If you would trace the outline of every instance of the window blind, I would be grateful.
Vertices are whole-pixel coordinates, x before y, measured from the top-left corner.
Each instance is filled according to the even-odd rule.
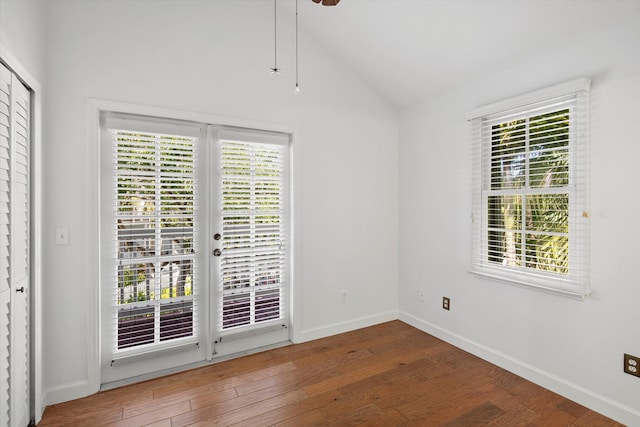
[[[222,253],[220,259],[220,284],[218,305],[220,331],[225,335],[267,326],[285,319],[285,294],[288,281],[288,163],[288,136],[283,135],[227,130],[221,130],[218,135],[219,165],[219,178],[221,191],[220,213],[222,236]]]
[[[195,179],[197,163],[196,147],[199,140],[199,128],[115,118],[107,118],[107,126],[112,144],[115,176],[112,190],[115,203],[112,227],[114,269],[111,282],[112,330],[114,353],[130,350],[153,348],[181,344],[185,341],[197,337],[198,319],[198,304],[193,303],[199,292],[198,271],[194,248],[194,236],[198,229],[195,213],[198,202]]]
[[[526,97],[527,103],[522,105],[512,102],[509,109],[498,111],[494,108],[483,108],[490,113],[472,118],[474,147],[473,202],[473,232],[472,271],[487,276],[579,298],[588,296],[587,231],[587,155],[588,87],[572,91],[541,92],[539,101],[533,96]]]

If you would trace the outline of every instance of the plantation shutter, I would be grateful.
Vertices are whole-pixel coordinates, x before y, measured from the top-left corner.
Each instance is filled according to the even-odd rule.
[[[149,122],[109,116],[106,121],[112,146],[114,177],[112,192],[114,209],[111,229],[113,270],[110,291],[112,348],[114,354],[159,349],[196,341],[198,325],[198,305],[193,302],[199,291],[199,277],[194,250],[194,235],[199,231],[195,213],[198,202],[195,178],[197,158],[196,149],[200,134],[200,127],[160,122]]]
[[[218,135],[220,193],[219,210],[220,225],[222,233],[222,247],[220,259],[218,299],[219,325],[221,336],[282,323],[286,317],[286,299],[289,280],[288,264],[289,232],[288,180],[289,172],[289,135],[223,129]]]
[[[583,299],[588,295],[587,258],[587,161],[588,81],[583,79],[504,102],[481,108],[472,115],[474,150],[473,232],[472,271],[483,275]]]

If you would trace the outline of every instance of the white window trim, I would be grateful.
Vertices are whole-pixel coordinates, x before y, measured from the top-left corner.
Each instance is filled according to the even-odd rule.
[[[587,78],[580,78],[477,108],[469,112],[466,117],[472,124],[473,149],[472,208],[472,255],[470,272],[486,278],[582,300],[586,299],[590,293],[588,267],[588,172],[585,170],[580,180],[575,181],[574,168],[578,158],[582,159],[577,163],[582,169],[588,169],[588,94],[591,81]],[[487,166],[482,152],[484,143],[481,127],[482,120],[501,113],[520,110],[525,111],[533,104],[545,102],[571,95],[583,97],[578,104],[584,107],[584,122],[580,128],[584,134],[570,136],[578,139],[570,150],[570,179],[569,186],[563,188],[563,192],[569,194],[569,206],[574,218],[570,220],[570,230],[578,228],[578,231],[570,231],[570,253],[576,253],[581,265],[577,275],[572,275],[574,283],[565,283],[553,274],[531,274],[520,268],[502,268],[483,259],[482,253],[487,244],[486,227],[482,226],[486,220],[486,204],[483,192],[483,184],[486,180]],[[581,244],[575,244],[578,239]]]

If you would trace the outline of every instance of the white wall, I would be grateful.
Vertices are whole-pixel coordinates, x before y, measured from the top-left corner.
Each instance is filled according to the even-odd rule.
[[[273,61],[272,3],[263,1],[139,1],[115,2],[107,0],[79,1],[58,0],[47,4],[50,25],[46,63],[48,70],[45,127],[46,134],[44,254],[45,299],[44,318],[45,385],[49,404],[95,392],[95,356],[97,341],[97,313],[90,308],[97,306],[97,191],[95,147],[87,129],[87,98],[97,98],[273,124],[296,130],[295,163],[296,207],[296,315],[294,319],[294,340],[301,341],[397,318],[397,163],[398,127],[396,116],[375,93],[301,34],[300,47],[300,95],[294,95],[294,35],[291,11],[281,16],[279,65],[285,70],[280,76],[268,73]],[[54,229],[68,226],[70,245],[54,246]],[[340,289],[348,288],[349,302],[340,304]],[[293,1],[280,6],[292,8]]]
[[[9,66],[23,68],[17,71],[25,71],[39,81],[43,81],[45,56],[45,17],[43,3],[38,0],[0,0],[0,44],[2,48],[3,60],[13,63]]]
[[[637,125],[640,114],[640,58],[637,42],[640,38],[640,27],[636,21],[607,34],[599,34],[566,50],[549,50],[548,54],[533,58],[517,67],[442,95],[407,111],[401,116],[400,171],[400,283],[399,298],[400,318],[459,346],[630,425],[640,425],[639,379],[623,373],[623,353],[640,354],[637,326],[640,322],[640,289],[637,273],[640,231],[634,224],[638,217],[637,176],[640,147]],[[592,78],[591,105],[591,220],[591,297],[583,302],[482,279],[470,274],[471,186],[470,129],[464,118],[466,112],[482,105],[582,76]],[[451,298],[451,312],[440,309],[443,295]],[[418,301],[419,289],[426,290],[426,302]]]

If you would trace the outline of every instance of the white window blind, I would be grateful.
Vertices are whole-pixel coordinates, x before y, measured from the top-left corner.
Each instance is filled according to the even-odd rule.
[[[228,130],[220,130],[219,135],[219,178],[221,191],[220,210],[219,214],[222,232],[222,253],[220,259],[220,284],[218,305],[220,332],[230,334],[271,325],[285,319],[285,296],[288,280],[288,150],[289,137],[279,134],[269,134]]]
[[[198,201],[195,177],[197,158],[196,151],[200,129],[194,127],[112,118],[106,120],[112,146],[114,167],[113,193],[115,209],[112,225],[113,251],[112,255],[114,266],[111,283],[112,331],[114,353],[131,350],[156,348],[192,340],[197,337],[198,313],[194,298],[199,293],[198,270],[194,253],[194,236],[198,229],[195,213]]]
[[[580,298],[588,296],[587,233],[587,202],[588,80],[580,80],[479,109],[472,117],[474,146],[472,271],[487,276]]]

